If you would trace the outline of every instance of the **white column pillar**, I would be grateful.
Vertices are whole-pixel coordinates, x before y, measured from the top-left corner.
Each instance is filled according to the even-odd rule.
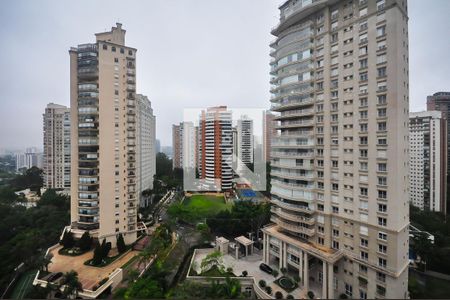
[[[267,263],[266,256],[267,247],[266,242],[266,235],[267,234],[263,233],[263,262],[266,263]]]
[[[236,243],[235,253],[235,257],[237,261],[239,258],[238,252],[239,250],[239,243]]]
[[[304,276],[303,271],[303,251],[300,250],[299,255],[300,253],[299,258],[299,270],[300,284],[299,282],[300,288],[303,284],[304,281],[303,274]]]
[[[328,289],[327,284],[327,277],[328,279],[327,272],[327,265],[326,261],[322,261],[323,265],[322,272],[322,299],[328,299],[327,292]]]
[[[329,263],[328,266],[328,287],[329,285],[328,292],[328,298],[330,299],[334,299],[334,268],[333,264]]]
[[[303,274],[304,280],[304,288],[307,293],[309,290],[309,267],[308,254],[306,251],[304,254],[304,276]]]
[[[281,269],[283,266],[283,256],[284,256],[283,254],[284,242],[280,241],[279,254],[279,268]]]
[[[247,246],[246,244],[245,249],[246,256],[248,256],[248,244]]]

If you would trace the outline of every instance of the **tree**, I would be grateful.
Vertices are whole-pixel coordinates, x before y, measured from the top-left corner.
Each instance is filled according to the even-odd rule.
[[[307,294],[310,299],[314,299],[315,295],[314,292],[310,291],[309,290]]]
[[[78,296],[78,292],[83,290],[80,282],[78,278],[78,273],[72,270],[72,271],[66,273],[62,282],[62,283],[64,287],[63,296],[68,297],[75,296],[76,299]]]
[[[242,275],[243,277],[247,277],[248,275],[248,273],[245,269],[243,272],[242,270]]]
[[[287,271],[287,268],[284,267],[283,266],[280,270],[283,275],[286,275]]]
[[[81,251],[87,251],[91,249],[93,241],[93,239],[90,235],[88,231],[85,231],[81,237],[78,242],[78,247],[79,247]]]
[[[412,248],[421,259],[425,269],[426,263],[432,251],[433,246],[427,235],[423,233],[415,233],[413,239],[412,244]]]
[[[215,266],[216,267],[220,270],[223,270],[224,266],[222,264],[222,253],[219,251],[214,251],[206,256],[201,262],[201,269],[202,273],[207,271],[211,269],[211,268]]]
[[[101,246],[101,251],[102,259],[107,258],[110,250],[111,250],[111,244],[110,242],[106,242],[106,239],[103,239]]]
[[[92,262],[95,265],[100,265],[102,262],[104,257],[103,254],[102,246],[97,242],[94,250]]]
[[[267,294],[271,295],[272,293],[272,288],[270,286],[266,286],[265,289]]]
[[[235,278],[231,278],[227,276],[223,285],[223,294],[225,298],[232,299],[236,299],[240,295],[241,287],[240,282]]]
[[[275,278],[278,277],[279,274],[278,270],[274,269],[272,272],[272,274]]]
[[[124,239],[122,235],[123,234],[119,234],[117,237],[117,248],[119,252],[120,253],[124,253],[127,249],[126,245],[125,244]]]
[[[275,298],[278,299],[283,299],[283,295],[282,292],[278,291],[275,293]]]
[[[266,285],[266,281],[262,279],[258,281],[260,282],[258,283],[261,288],[264,288]]]
[[[164,298],[164,292],[163,288],[159,285],[157,281],[152,279],[147,279],[141,278],[131,285],[125,294],[125,299],[159,299]]]
[[[63,248],[68,249],[72,248],[75,244],[75,241],[72,232],[69,230],[65,230],[63,236],[63,237],[60,243],[63,245]]]

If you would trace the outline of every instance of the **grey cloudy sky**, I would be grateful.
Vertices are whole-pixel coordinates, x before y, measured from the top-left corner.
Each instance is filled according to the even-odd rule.
[[[183,108],[195,108],[216,105],[227,105],[231,107],[269,107],[269,43],[273,38],[269,31],[278,21],[278,6],[283,0],[202,0],[94,1],[82,0],[74,1],[2,0],[0,7],[0,148],[20,148],[33,145],[42,147],[42,114],[47,103],[52,102],[69,105],[69,48],[78,44],[94,41],[94,33],[108,30],[119,20],[127,31],[126,44],[138,48],[137,69],[137,90],[150,97],[157,119],[157,138],[161,139],[163,145],[171,145],[171,124],[179,122],[183,115]],[[437,91],[450,90],[450,17],[450,0],[409,0],[410,30],[410,95],[412,111],[425,109],[426,96]]]

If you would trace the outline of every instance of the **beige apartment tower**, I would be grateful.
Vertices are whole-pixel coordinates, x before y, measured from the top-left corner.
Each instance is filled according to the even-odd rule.
[[[43,179],[45,188],[60,189],[70,189],[70,168],[71,164],[70,147],[70,109],[65,106],[53,103],[49,103],[46,108],[43,117]]]
[[[136,104],[136,49],[125,46],[125,31],[120,23],[110,31],[96,34],[96,43],[82,44],[70,49],[70,85],[72,132],[71,146],[72,150],[71,169],[71,228],[77,238],[86,230],[100,240],[106,239],[114,247],[116,243],[116,236],[121,232],[127,244],[134,242],[137,236],[138,178],[136,167],[139,163],[137,155]]]
[[[280,5],[280,22],[271,32],[276,37],[272,44],[271,60],[272,110],[277,113],[277,134],[272,142],[271,163],[272,225],[264,227],[264,262],[279,268],[285,268],[301,277],[301,287],[321,298],[338,298],[343,294],[351,298],[408,298],[408,228],[409,222],[408,181],[408,109],[409,105],[408,60],[408,29],[407,0],[355,0],[351,1],[321,0],[289,0]]]

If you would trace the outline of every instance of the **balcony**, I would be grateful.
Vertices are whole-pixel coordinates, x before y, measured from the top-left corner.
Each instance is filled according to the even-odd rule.
[[[276,151],[272,151],[270,154],[271,157],[282,158],[314,158],[314,152],[290,152]]]
[[[290,221],[303,223],[309,225],[314,225],[315,223],[315,219],[312,217],[306,217],[289,213],[285,212],[281,209],[276,207],[272,207],[271,210],[271,212],[279,216],[280,217]]]
[[[280,218],[273,216],[272,216],[270,220],[285,229],[291,231],[298,233],[302,233],[308,235],[308,236],[312,236],[315,234],[315,230],[314,229],[310,229],[302,226],[296,225],[286,222],[282,221]]]
[[[310,119],[312,120],[306,120],[288,121],[283,122],[273,127],[276,129],[291,128],[304,127],[313,126],[314,124],[314,120]]]
[[[315,113],[314,109],[310,108],[311,109],[302,109],[283,111],[282,110],[281,115],[274,118],[276,120],[282,120],[286,119],[299,117],[304,116],[311,115]]]
[[[311,210],[306,206],[296,205],[295,205],[284,202],[278,200],[272,199],[271,202],[275,205],[281,208],[282,208],[293,211],[301,212],[309,214],[313,214],[315,212]]]

